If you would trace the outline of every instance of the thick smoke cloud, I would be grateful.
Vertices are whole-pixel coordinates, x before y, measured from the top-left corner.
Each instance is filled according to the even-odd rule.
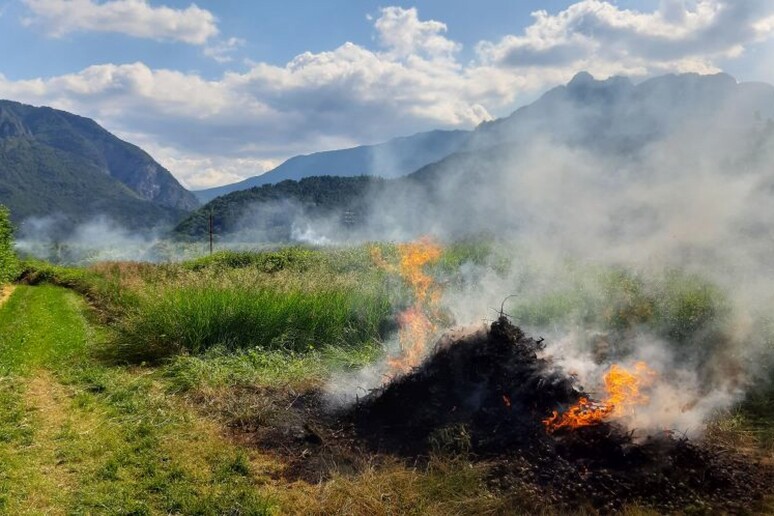
[[[648,405],[629,421],[633,427],[699,433],[715,412],[739,401],[749,387],[771,377],[772,351],[767,315],[774,306],[772,294],[774,195],[770,166],[774,159],[774,89],[757,85],[738,85],[728,76],[703,77],[695,76],[667,77],[636,86],[617,80],[601,83],[581,74],[569,87],[555,91],[510,120],[483,129],[470,153],[454,156],[426,175],[427,184],[389,194],[374,192],[372,222],[364,231],[364,238],[410,239],[425,233],[450,241],[467,234],[495,234],[512,264],[507,273],[485,265],[464,265],[457,286],[448,288],[443,302],[458,324],[480,324],[507,295],[517,294],[505,309],[574,289],[582,306],[567,306],[570,315],[544,323],[528,321],[525,329],[550,341],[546,353],[590,390],[600,389],[602,376],[612,362],[632,363],[644,359],[661,376]],[[625,270],[637,277],[658,278],[661,290],[647,293],[658,302],[669,294],[671,270],[710,284],[725,301],[687,345],[643,325],[618,332],[602,327],[594,306],[583,305],[610,295],[588,270]],[[679,314],[690,322],[692,314]]]

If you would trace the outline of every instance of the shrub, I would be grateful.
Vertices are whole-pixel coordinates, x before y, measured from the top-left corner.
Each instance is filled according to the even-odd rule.
[[[11,223],[9,210],[4,206],[0,204],[0,284],[12,281],[17,278],[20,272],[20,268],[18,259],[13,248],[13,227]]]

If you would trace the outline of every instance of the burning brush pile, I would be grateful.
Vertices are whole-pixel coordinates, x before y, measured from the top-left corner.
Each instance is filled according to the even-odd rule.
[[[505,489],[528,486],[539,488],[546,500],[561,505],[590,504],[599,509],[613,510],[625,503],[640,503],[666,512],[684,509],[741,511],[760,498],[773,478],[748,459],[667,432],[639,438],[615,421],[615,416],[635,408],[646,397],[642,390],[654,381],[654,373],[642,362],[629,369],[614,365],[605,377],[606,399],[595,400],[576,385],[573,378],[552,367],[548,361],[538,357],[543,343],[526,336],[503,316],[489,327],[456,339],[451,335],[440,340],[431,356],[420,366],[360,400],[350,414],[358,435],[379,451],[415,456],[438,450],[465,452],[496,462],[491,482]]]
[[[345,416],[354,426],[356,434],[377,451],[415,457],[434,452],[464,453],[492,463],[491,483],[497,488],[537,490],[543,500],[560,507],[592,506],[606,512],[630,503],[644,504],[660,511],[743,512],[764,495],[774,477],[751,459],[665,430],[648,436],[629,430],[620,420],[648,402],[647,390],[657,382],[657,374],[641,361],[630,366],[612,365],[604,378],[605,393],[594,398],[577,385],[576,379],[543,357],[543,342],[527,336],[503,315],[489,327],[463,334],[443,336],[428,357],[424,351],[434,332],[439,293],[422,266],[437,260],[441,250],[428,240],[401,246],[399,265],[388,265],[378,252],[373,257],[380,266],[399,273],[416,294],[416,302],[398,316],[401,354],[387,360],[387,383],[357,401]]]

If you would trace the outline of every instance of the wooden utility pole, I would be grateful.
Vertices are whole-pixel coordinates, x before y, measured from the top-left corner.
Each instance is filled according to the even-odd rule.
[[[213,215],[212,210],[210,210],[209,215],[209,247],[210,255],[214,254],[213,253],[213,236],[214,230],[213,219]]]

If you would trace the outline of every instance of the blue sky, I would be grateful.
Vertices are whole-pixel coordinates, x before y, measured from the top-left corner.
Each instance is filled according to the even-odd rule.
[[[231,182],[266,171],[292,155],[379,141],[432,128],[471,128],[482,121],[507,114],[549,88],[567,81],[578,71],[587,70],[599,78],[625,74],[636,80],[669,72],[732,73],[741,81],[760,80],[774,82],[771,35],[774,30],[774,0],[512,0],[381,2],[366,0],[251,1],[117,0],[0,0],[0,98],[56,107],[94,118],[118,135],[145,148],[189,187],[206,187]]]

